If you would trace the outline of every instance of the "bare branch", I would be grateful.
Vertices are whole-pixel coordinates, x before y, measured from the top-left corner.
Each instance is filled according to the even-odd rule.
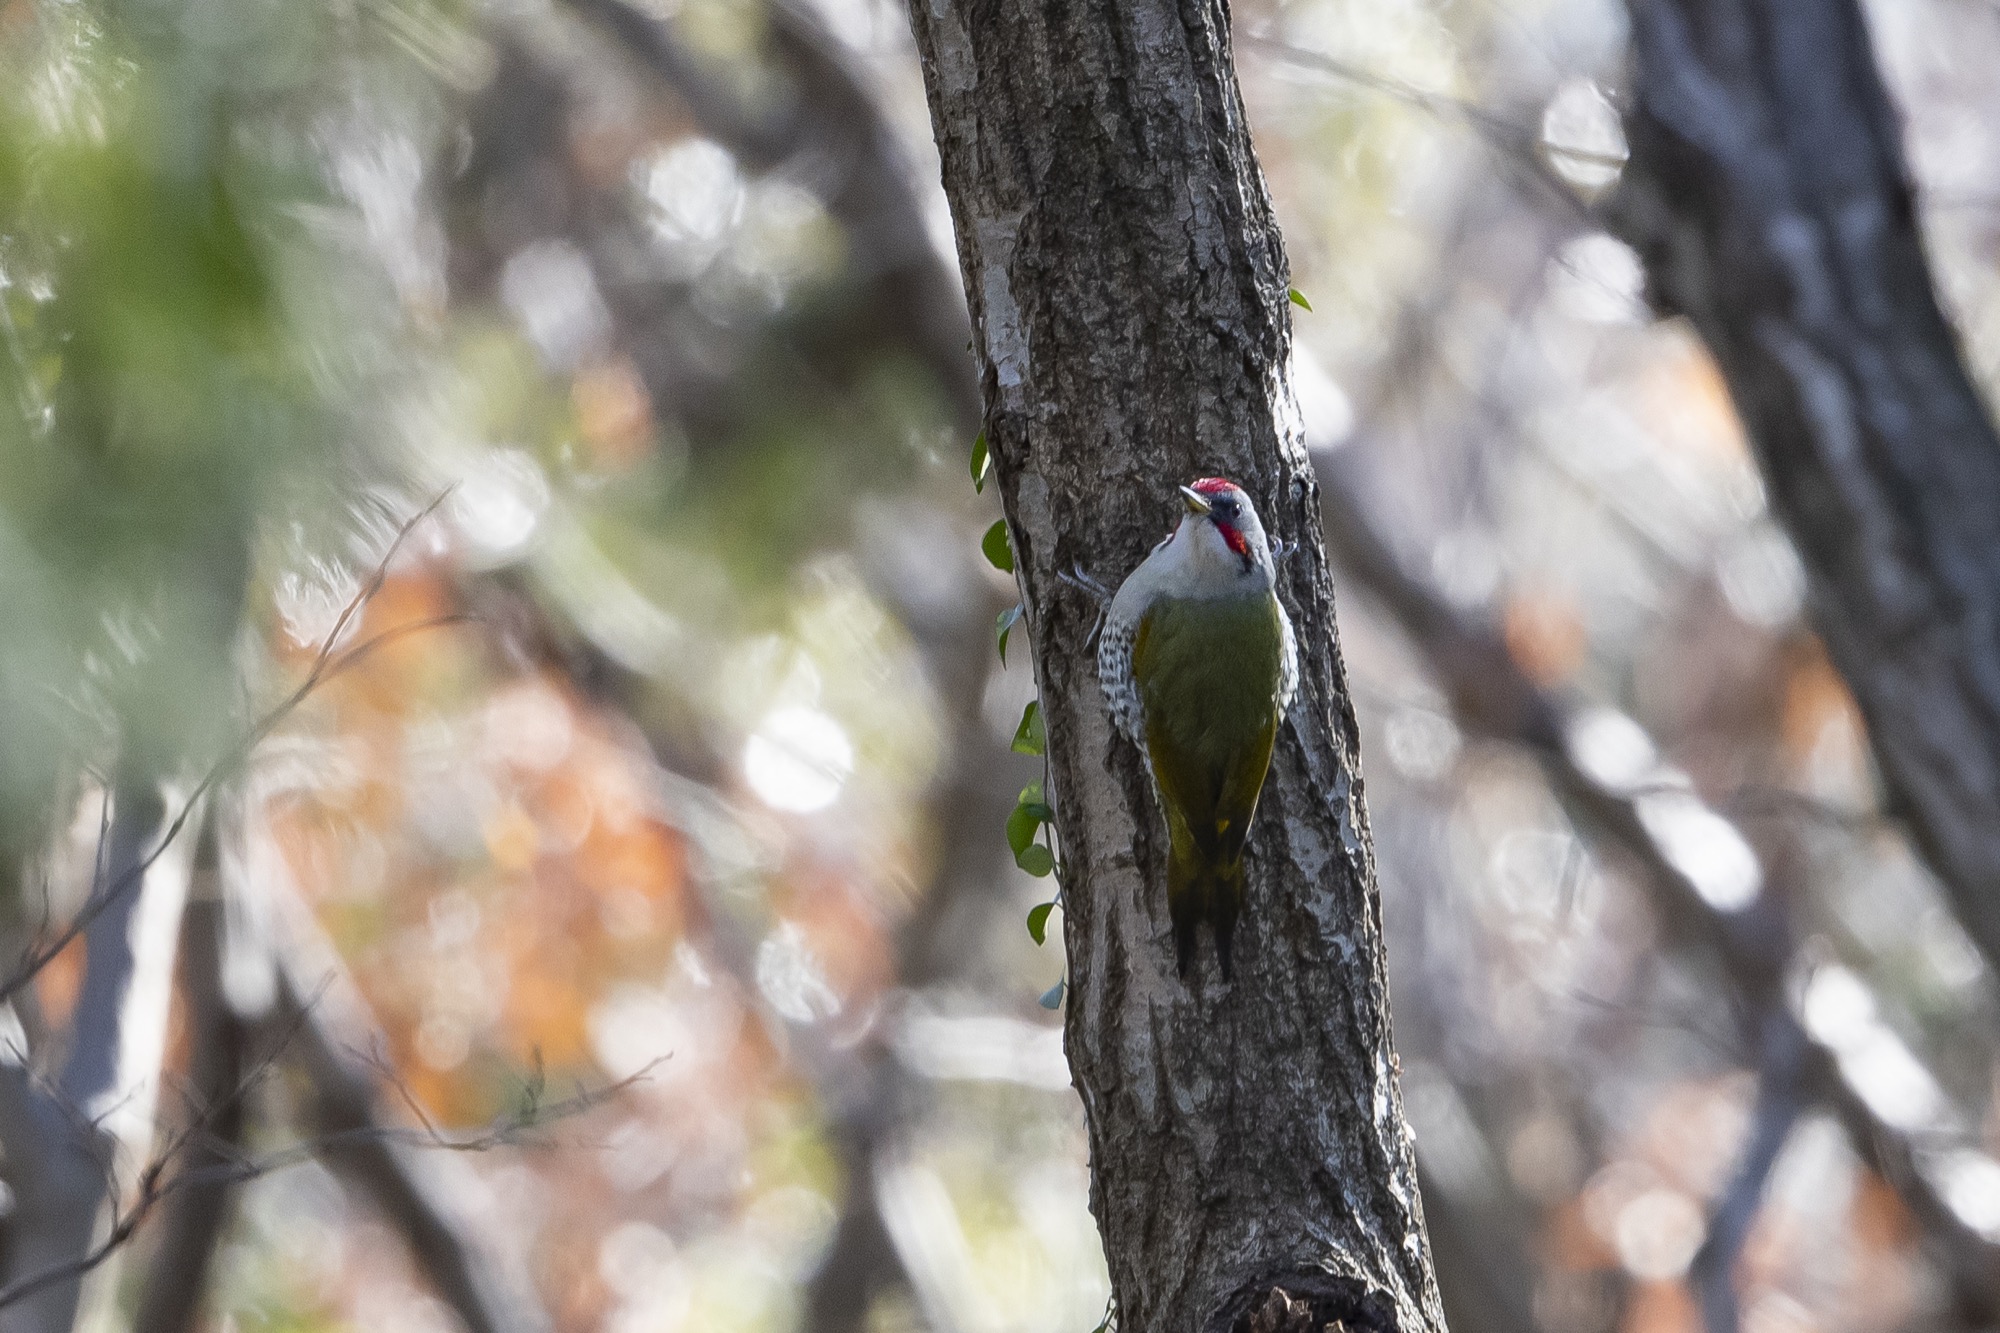
[[[504,1241],[480,1217],[464,1215],[452,1202],[465,1196],[466,1184],[451,1173],[468,1169],[454,1159],[487,1139],[496,1147],[510,1134],[521,1137],[524,1101],[494,1126],[459,1141],[388,1125],[377,1108],[379,1083],[367,1064],[350,1053],[380,1045],[379,1028],[337,953],[276,862],[256,889],[268,910],[269,938],[278,980],[274,1014],[304,1014],[304,1025],[291,1050],[311,1087],[312,1155],[369,1197],[406,1242],[418,1266],[471,1333],[542,1333],[552,1325],[527,1274],[501,1260]],[[319,977],[318,998],[310,998],[301,977]],[[574,1114],[596,1103],[598,1094],[580,1094]]]
[[[76,1279],[98,1267],[133,1237],[160,1206],[183,1190],[219,1185],[235,1185],[349,1148],[392,1144],[439,1151],[480,1153],[534,1142],[534,1132],[594,1110],[644,1082],[669,1057],[660,1057],[626,1078],[598,1088],[579,1088],[570,1097],[544,1101],[539,1077],[525,1086],[517,1105],[475,1133],[450,1133],[427,1120],[420,1130],[371,1123],[309,1138],[260,1156],[181,1166],[182,1160],[200,1147],[225,1152],[228,1145],[213,1132],[218,1121],[236,1108],[269,1073],[299,1034],[310,1030],[317,997],[290,1014],[281,1037],[227,1095],[211,1103],[191,1125],[175,1133],[140,1173],[135,1200],[122,1210],[101,1242],[73,1261],[51,1267],[0,1288],[0,1310],[60,1282]]]
[[[1937,295],[1903,146],[1902,121],[1878,70],[1863,6],[1852,0],[1655,0],[1631,4],[1634,78],[1625,124],[1633,160],[1606,209],[1607,223],[1640,254],[1656,305],[1687,317],[1713,355],[1756,452],[1774,514],[1785,526],[1808,573],[1810,616],[1863,715],[1893,810],[1942,884],[1992,974],[2000,977],[2000,594],[2000,437]]]
[[[1329,76],[1382,94],[1430,114],[1458,121],[1472,128],[1485,142],[1510,159],[1527,166],[1535,180],[1569,212],[1581,218],[1591,216],[1592,209],[1550,164],[1550,156],[1609,169],[1622,169],[1626,158],[1572,147],[1547,146],[1539,130],[1468,99],[1428,90],[1321,52],[1307,49],[1255,31],[1238,36],[1240,46],[1273,60]]]
[[[276,1060],[304,1024],[303,1012],[288,1023],[261,1058],[254,1062],[227,1094],[211,1102],[192,1123],[169,1136],[166,1142],[139,1173],[132,1202],[120,1207],[113,1192],[114,1217],[106,1235],[72,1259],[43,1267],[0,1287],[0,1311],[59,1284],[76,1281],[102,1264],[133,1237],[157,1207],[179,1189],[198,1180],[196,1175],[173,1172],[181,1157],[195,1145],[207,1139],[215,1122],[232,1111],[271,1070]]]
[[[1777,895],[1765,891],[1737,911],[1719,907],[1656,837],[1643,813],[1646,785],[1625,786],[1590,771],[1574,742],[1580,712],[1529,681],[1495,632],[1467,621],[1449,603],[1400,565],[1335,455],[1317,454],[1329,545],[1338,561],[1397,621],[1440,679],[1463,723],[1476,732],[1522,746],[1538,758],[1555,790],[1584,829],[1630,857],[1670,932],[1713,951],[1744,1007],[1767,1016],[1766,1042],[1798,1042],[1803,1052],[1801,1082],[1807,1094],[1832,1106],[1862,1154],[1892,1183],[1937,1244],[1960,1293],[1976,1308],[2000,1310],[2000,1247],[1965,1220],[1937,1177],[1934,1146],[1883,1118],[1831,1048],[1805,1031],[1781,992],[1792,957],[1792,936]]]
[[[671,23],[626,0],[567,0],[569,7],[617,39],[634,58],[676,91],[705,131],[754,170],[769,170],[814,151],[840,169],[819,191],[829,214],[849,232],[853,253],[866,259],[862,278],[891,335],[907,343],[949,394],[962,428],[975,429],[982,411],[972,361],[964,346],[968,325],[954,257],[934,243],[925,219],[921,182],[861,64],[828,27],[809,0],[773,0],[766,8],[773,51],[797,80],[798,100],[775,114],[760,114],[678,37]]]
[[[1707,1235],[1691,1266],[1690,1279],[1701,1303],[1708,1333],[1736,1333],[1740,1323],[1736,1284],[1736,1264],[1758,1214],[1770,1174],[1807,1101],[1805,1082],[1810,1046],[1803,1031],[1775,1009],[1762,1015],[1758,1097],[1749,1140],[1742,1152],[1734,1178],[1710,1212]]]
[[[348,601],[325,638],[303,683],[280,709],[296,706],[326,674],[331,658],[347,628],[386,583],[390,567],[414,529],[443,505],[456,487],[448,486],[400,526],[366,582]]]
[[[238,770],[256,748],[322,684],[362,662],[379,649],[409,634],[469,621],[466,615],[439,616],[388,630],[336,657],[337,640],[350,622],[384,584],[390,563],[413,528],[438,508],[450,493],[448,489],[403,525],[370,580],[351,599],[321,647],[305,679],[282,702],[265,714],[204,773],[152,850],[95,889],[66,928],[41,945],[31,949],[0,988],[0,1005],[13,999],[104,912],[137,885],[183,831],[204,798],[223,779]]]

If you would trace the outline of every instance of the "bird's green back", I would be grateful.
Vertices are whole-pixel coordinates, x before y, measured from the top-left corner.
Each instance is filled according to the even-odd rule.
[[[1267,770],[1276,728],[1283,642],[1277,600],[1266,592],[1259,596],[1219,599],[1159,598],[1146,612],[1135,636],[1132,669],[1144,712],[1148,756],[1163,797],[1211,856],[1239,853]]]

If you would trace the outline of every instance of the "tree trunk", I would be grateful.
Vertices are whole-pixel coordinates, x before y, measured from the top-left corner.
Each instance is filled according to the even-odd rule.
[[[201,1117],[201,1131],[187,1146],[176,1167],[190,1176],[161,1206],[151,1226],[156,1238],[132,1326],[136,1333],[195,1333],[200,1329],[216,1254],[232,1224],[238,1183],[230,1171],[243,1160],[250,1124],[249,1105],[256,1022],[232,1003],[224,981],[230,946],[222,881],[222,810],[212,808],[203,822],[182,927],[179,955],[181,1012],[188,1061],[174,1114]]]
[[[1227,10],[1216,0],[1001,5],[963,0],[913,0],[912,10],[974,324],[990,444],[1018,567],[1049,738],[1049,772],[1062,848],[1070,990],[1065,1039],[1091,1138],[1093,1196],[1123,1333],[1251,1328],[1268,1329],[1443,1329],[1392,1052],[1372,851],[1356,765],[1356,730],[1338,654],[1317,494],[1290,385],[1287,267],[1231,68]],[[1186,985],[1177,977],[1164,898],[1164,829],[1138,755],[1110,726],[1087,641],[1097,605],[1055,577],[1074,564],[1111,583],[1128,573],[1177,516],[1174,486],[1208,472],[1232,476],[1251,493],[1274,534],[1298,545],[1279,582],[1302,643],[1302,674],[1251,840],[1248,912],[1236,938],[1237,980],[1225,985],[1207,957]]]
[[[105,1214],[134,1183],[131,1163],[144,1160],[150,1143],[186,871],[169,856],[137,871],[156,847],[169,817],[159,786],[148,777],[127,772],[117,782],[99,886],[127,883],[83,934],[84,977],[71,1019],[62,1071],[52,1086],[39,1086],[26,1062],[0,1073],[12,1083],[0,1121],[15,1197],[0,1274],[0,1333],[67,1333],[109,1295],[109,1288],[87,1286],[92,1256],[109,1229]]]
[[[2000,972],[2000,445],[1931,287],[1894,113],[1874,64],[1867,29],[1855,0],[1633,0],[1635,98],[1625,120],[1632,155],[1610,216],[1644,260],[1656,301],[1690,318],[1717,359],[1755,446],[1773,502],[1809,570],[1814,621],[1864,713],[1894,811],[1906,820],[1990,965]]]

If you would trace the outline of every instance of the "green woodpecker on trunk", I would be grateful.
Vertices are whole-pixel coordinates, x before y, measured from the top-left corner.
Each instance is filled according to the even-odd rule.
[[[1250,499],[1236,484],[1220,478],[1204,478],[1179,489],[1187,510],[1178,525],[1122,583],[1106,611],[1098,653],[1100,681],[1117,726],[1145,755],[1170,836],[1167,893],[1180,974],[1186,978],[1194,955],[1197,925],[1206,919],[1213,931],[1222,977],[1230,979],[1232,938],[1244,900],[1244,850],[1283,715],[1297,684],[1297,652],[1292,626],[1275,593],[1274,553]]]

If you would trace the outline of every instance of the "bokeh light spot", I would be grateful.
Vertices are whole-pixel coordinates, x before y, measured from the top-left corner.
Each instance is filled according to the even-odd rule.
[[[775,809],[807,814],[832,804],[853,772],[854,752],[847,734],[834,719],[816,709],[794,706],[777,709],[767,716],[746,744],[743,760],[745,778],[760,800]]]

